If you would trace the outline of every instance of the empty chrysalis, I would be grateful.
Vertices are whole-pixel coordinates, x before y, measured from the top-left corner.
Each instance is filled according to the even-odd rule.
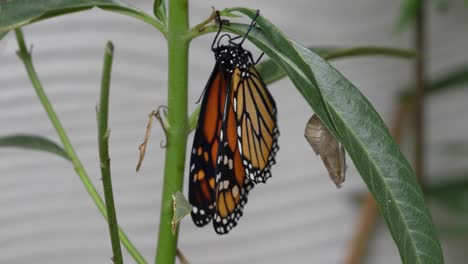
[[[344,148],[322,123],[318,116],[314,114],[307,123],[305,129],[305,136],[316,154],[320,156],[328,172],[331,179],[339,189],[345,180],[346,165]]]

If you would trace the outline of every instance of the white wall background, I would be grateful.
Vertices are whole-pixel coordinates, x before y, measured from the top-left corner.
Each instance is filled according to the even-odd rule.
[[[156,243],[164,151],[158,146],[163,134],[158,126],[154,128],[145,162],[139,176],[134,170],[149,111],[166,102],[166,44],[156,30],[135,19],[96,9],[34,24],[24,29],[27,41],[33,45],[33,58],[42,82],[96,187],[101,190],[96,133],[95,106],[98,100],[103,51],[106,40],[112,40],[116,46],[111,93],[111,112],[110,116],[112,172],[119,222],[147,259],[152,262]],[[364,190],[364,184],[351,164],[345,186],[338,191],[330,180],[318,157],[314,155],[303,137],[304,124],[312,114],[309,108],[287,79],[269,86],[278,104],[281,135],[278,162],[268,183],[252,192],[239,225],[227,236],[217,236],[211,226],[197,229],[188,217],[181,225],[179,247],[192,263],[342,263],[351,236],[357,223],[358,207],[352,200],[352,195]],[[0,263],[110,263],[111,253],[107,227],[69,163],[53,155],[14,149],[0,149]],[[410,47],[410,34],[394,34],[394,25],[401,1],[352,0],[239,1],[190,1],[191,23],[196,24],[210,14],[213,5],[219,9],[229,6],[244,5],[259,9],[293,39],[308,45],[379,45]],[[16,41],[11,33],[0,45],[0,135],[19,133],[36,133],[59,141],[27,78],[24,67],[16,56]],[[397,93],[409,80],[413,67],[406,61],[384,58],[367,58],[333,62],[370,100],[386,121],[390,121]],[[463,168],[464,163],[456,162],[433,146],[444,141],[466,138],[468,92],[460,90],[443,96],[440,100],[429,99],[427,104],[430,141],[428,163],[430,175],[436,175],[447,167]],[[437,73],[451,65],[456,65],[468,61],[467,8],[459,1],[450,1],[451,8],[445,16],[431,9],[429,52],[430,73]],[[209,47],[213,35],[208,35],[193,41],[190,52],[190,108],[193,109],[209,75],[214,61]],[[400,263],[399,256],[382,220],[366,263]],[[467,241],[443,241],[448,263],[464,263],[468,255],[464,247]],[[134,4],[151,13],[151,1],[134,1]],[[126,256],[127,263],[132,263],[131,257]]]

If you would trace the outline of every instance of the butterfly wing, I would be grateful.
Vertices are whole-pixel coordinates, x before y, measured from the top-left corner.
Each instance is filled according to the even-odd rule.
[[[252,65],[248,72],[243,73],[238,69],[234,70],[232,84],[234,88],[233,93],[232,102],[234,106],[234,111],[236,115],[238,143],[247,177],[255,183],[264,182],[271,176],[271,167],[275,162],[275,158],[276,154],[279,149],[277,142],[279,135],[279,131],[277,125],[277,111],[275,102],[257,71]]]
[[[219,135],[221,129],[224,104],[226,96],[227,85],[222,73],[218,64],[216,64],[205,89],[205,93],[202,100],[198,123],[195,133],[193,145],[191,152],[189,186],[189,201],[192,206],[192,210],[191,214],[193,222],[198,226],[204,226],[211,220],[215,207],[215,176],[216,158],[220,141]]]
[[[254,184],[246,177],[246,173],[239,150],[238,139],[236,130],[237,125],[233,106],[228,98],[226,101],[226,113],[223,122],[222,130],[220,136],[220,148],[217,156],[215,198],[216,196],[216,209],[213,218],[213,223],[215,231],[219,234],[226,234],[235,226],[242,215],[243,208],[247,201],[248,192],[253,188]]]

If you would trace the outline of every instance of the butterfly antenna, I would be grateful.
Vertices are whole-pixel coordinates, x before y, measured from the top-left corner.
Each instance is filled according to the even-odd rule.
[[[258,9],[256,13],[256,14],[249,27],[242,40],[239,44],[241,46],[246,39],[252,28],[255,27],[256,23],[255,22],[258,17],[259,17],[259,13],[260,13]]]

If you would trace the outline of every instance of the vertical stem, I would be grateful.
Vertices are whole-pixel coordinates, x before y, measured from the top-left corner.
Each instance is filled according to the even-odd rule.
[[[416,51],[415,74],[414,111],[414,138],[415,142],[414,149],[415,174],[423,190],[424,190],[424,157],[425,130],[424,99],[425,73],[425,4],[425,0],[419,0],[421,1],[415,23],[414,47]]]
[[[108,223],[110,235],[113,254],[113,260],[115,264],[123,264],[123,259],[120,245],[120,241],[118,231],[118,226],[114,202],[111,177],[109,150],[109,139],[108,120],[109,104],[110,82],[114,48],[112,43],[108,42],[105,49],[101,86],[100,103],[98,111],[98,132],[99,152],[101,172],[106,206],[108,217]]]
[[[188,13],[188,0],[169,0],[168,32],[167,34],[168,46],[169,69],[168,76],[168,120],[169,126],[166,130],[167,142],[165,161],[165,170],[164,175],[158,241],[155,263],[160,264],[171,264],[175,262],[177,244],[178,230],[173,235],[171,223],[173,215],[172,200],[171,194],[182,189],[184,172],[186,145],[188,130],[187,105],[188,54],[189,41],[186,37],[189,28]]]
[[[24,64],[32,84],[47,114],[59,137],[67,154],[70,158],[76,172],[97,207],[107,221],[107,213],[105,205],[103,201],[89,177],[86,171],[76,153],[55,111],[44,90],[33,65],[31,55],[27,49],[21,29],[16,29],[15,32],[19,48],[18,55]],[[119,236],[124,246],[137,263],[142,264],[146,263],[146,261],[129,239],[122,229],[119,228]]]

